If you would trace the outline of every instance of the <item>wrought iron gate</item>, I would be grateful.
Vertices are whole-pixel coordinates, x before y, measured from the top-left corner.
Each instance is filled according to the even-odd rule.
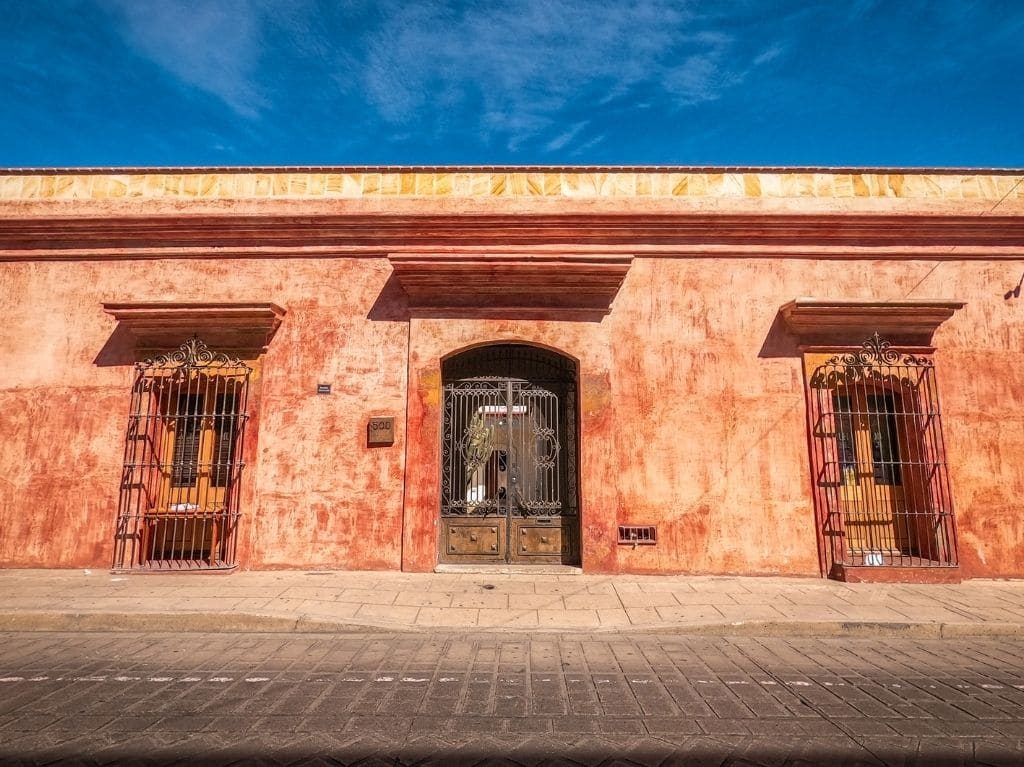
[[[203,341],[194,337],[175,351],[137,364],[128,424],[116,530],[114,569],[220,569],[233,567],[239,516],[238,496],[248,391],[251,369],[243,362],[209,350]]]
[[[949,567],[957,565],[957,543],[934,366],[930,357],[900,352],[876,333],[855,352],[833,356],[816,369],[810,379],[812,416],[814,423],[814,454],[819,492],[819,515],[825,542],[826,567]]]
[[[549,563],[578,564],[579,517],[577,496],[575,366],[571,361],[551,352],[523,345],[501,345],[472,350],[449,360],[444,367],[441,534],[440,555],[441,562]]]

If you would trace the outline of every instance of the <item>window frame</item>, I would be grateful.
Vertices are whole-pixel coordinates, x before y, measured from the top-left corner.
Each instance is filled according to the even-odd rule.
[[[834,344],[803,346],[809,453],[818,543],[823,575],[849,580],[899,577],[898,572],[957,568],[959,564],[956,525],[943,431],[933,348],[907,344],[895,345],[875,333],[858,346]],[[880,415],[884,416],[896,450],[877,460],[873,433]],[[855,465],[852,485],[844,461],[841,423],[848,422],[854,460],[871,467]],[[853,531],[890,524],[893,528],[890,539],[881,534],[869,537],[874,546],[865,546]],[[883,412],[870,404],[880,398],[889,403]],[[849,398],[846,410],[837,406],[843,398]],[[864,488],[874,486],[874,495],[865,494]],[[863,517],[854,516],[857,509],[864,509]],[[927,530],[934,523],[934,540]]]

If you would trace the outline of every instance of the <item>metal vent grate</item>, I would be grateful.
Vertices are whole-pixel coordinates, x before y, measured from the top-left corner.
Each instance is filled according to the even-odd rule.
[[[657,541],[657,530],[656,526],[618,526],[618,543],[625,545],[656,545]]]

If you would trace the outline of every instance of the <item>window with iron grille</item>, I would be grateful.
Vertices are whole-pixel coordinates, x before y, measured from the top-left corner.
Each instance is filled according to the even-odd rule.
[[[240,474],[245,464],[241,460],[250,369],[243,361],[210,351],[202,340],[194,337],[175,351],[137,364],[126,438],[115,547],[114,568],[191,569],[216,569],[233,567],[239,516],[238,499]]]
[[[945,567],[957,566],[957,543],[935,369],[931,355],[898,350],[876,333],[854,352],[821,356],[810,372],[809,410],[812,430],[812,462],[815,476],[816,502],[827,567]]]

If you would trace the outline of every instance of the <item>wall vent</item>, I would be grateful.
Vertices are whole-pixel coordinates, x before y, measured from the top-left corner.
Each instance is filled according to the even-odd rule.
[[[624,526],[620,525],[618,528],[618,543],[621,545],[656,545],[657,541],[657,530],[656,526],[632,526],[634,525]]]

